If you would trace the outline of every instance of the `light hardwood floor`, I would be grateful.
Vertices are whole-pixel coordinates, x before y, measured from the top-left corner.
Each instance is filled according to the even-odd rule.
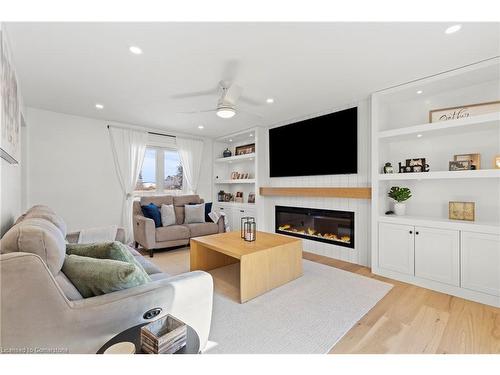
[[[303,258],[393,284],[393,289],[341,339],[330,352],[334,354],[357,353],[405,353],[409,354],[432,353],[487,353],[500,354],[500,309],[484,305],[393,280],[373,275],[369,268],[305,252]],[[172,274],[178,274],[189,270],[189,250],[185,248],[179,250],[156,252],[152,260],[162,269]],[[216,291],[228,294],[227,279],[237,277],[234,273],[226,275],[219,272],[211,272],[214,278]]]

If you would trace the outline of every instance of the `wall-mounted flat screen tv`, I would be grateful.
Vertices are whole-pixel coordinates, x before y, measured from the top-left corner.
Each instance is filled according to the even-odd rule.
[[[269,143],[270,177],[306,176],[321,175],[352,174],[357,173],[357,107],[352,108],[320,116],[278,127],[269,130]]]

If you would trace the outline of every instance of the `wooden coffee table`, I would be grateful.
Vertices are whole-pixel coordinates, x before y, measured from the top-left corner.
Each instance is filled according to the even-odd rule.
[[[248,242],[242,239],[239,231],[216,234],[190,239],[190,271],[199,270],[207,271],[239,262],[240,266],[240,302],[243,303],[260,295],[270,290],[302,276],[302,240],[276,234],[257,231],[256,241]]]

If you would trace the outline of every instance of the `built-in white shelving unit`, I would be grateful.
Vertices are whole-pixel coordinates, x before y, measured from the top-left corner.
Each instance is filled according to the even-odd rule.
[[[429,110],[500,101],[500,58],[486,61],[378,92],[372,95],[372,271],[377,274],[480,302],[500,307],[500,169],[494,169],[494,157],[500,154],[500,111],[439,122],[429,122]],[[392,186],[409,187],[413,196],[407,203],[407,216],[386,215],[387,211],[392,210],[392,202],[386,195]],[[451,201],[475,202],[475,221],[449,220],[448,205]],[[448,164],[456,154],[481,154],[481,166],[478,170],[448,171]],[[398,162],[424,157],[431,171],[415,173],[398,173]],[[396,173],[383,175],[383,165],[390,161]]]
[[[231,230],[239,230],[242,216],[249,216],[257,218],[257,224],[259,228],[263,221],[259,219],[259,214],[264,212],[258,209],[260,205],[258,191],[258,180],[263,177],[262,168],[262,164],[264,160],[262,153],[266,148],[263,128],[256,127],[221,137],[215,140],[214,145],[214,167],[213,172],[214,194],[213,201],[215,210],[221,212],[225,213],[230,223]],[[236,195],[236,192],[243,192],[243,202],[218,202],[218,194],[220,190]],[[237,147],[255,143],[255,152],[242,155],[235,155]],[[244,174],[248,174],[248,178],[231,178],[233,172]],[[225,149],[229,149],[233,155],[229,157],[223,157],[223,153]],[[255,203],[248,203],[250,193],[255,195]]]

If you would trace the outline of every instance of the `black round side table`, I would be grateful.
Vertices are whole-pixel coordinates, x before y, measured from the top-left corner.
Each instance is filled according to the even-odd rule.
[[[120,333],[112,338],[107,342],[98,350],[96,354],[103,354],[106,349],[115,344],[126,341],[131,342],[135,345],[136,349],[136,354],[146,354],[141,349],[141,342],[140,338],[141,327],[150,323],[144,323],[139,325],[132,327]],[[198,336],[194,329],[187,325],[187,337],[186,346],[185,346],[173,354],[198,354],[200,349],[200,344]]]

